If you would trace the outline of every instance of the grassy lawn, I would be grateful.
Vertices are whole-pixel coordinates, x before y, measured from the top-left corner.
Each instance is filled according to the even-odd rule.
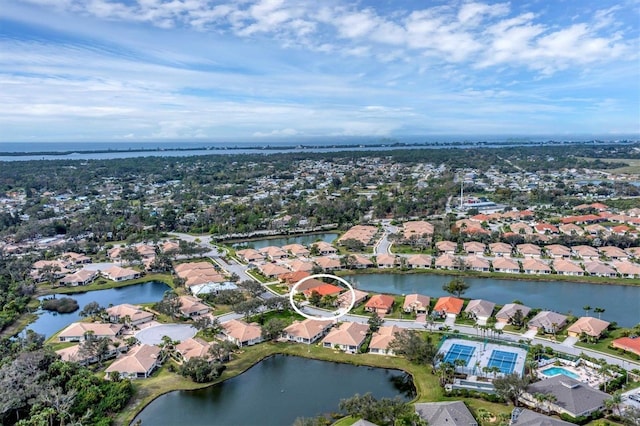
[[[260,273],[254,270],[246,271],[246,274],[263,284],[273,281],[273,280],[266,277]]]
[[[288,289],[286,285],[280,284],[268,284],[267,287],[268,288],[274,292],[280,295],[284,295],[288,293]]]
[[[606,158],[602,158],[601,161],[608,163],[624,163],[628,164],[628,166],[616,168],[617,169],[607,169],[607,172],[618,173],[640,173],[640,160],[636,159],[620,159]],[[587,160],[593,160],[595,159],[589,158],[584,158]]]
[[[263,314],[258,314],[248,318],[248,322],[256,322],[262,324],[267,322],[272,319],[281,319],[285,321],[289,325],[297,320],[304,320],[305,318],[293,311],[286,310],[284,311],[270,311]]]
[[[621,337],[623,333],[623,329],[616,329],[609,333],[608,337],[601,339],[595,343],[577,342],[575,346],[593,350],[616,356],[622,358],[637,362],[638,358],[636,355],[616,349],[610,348],[609,346],[614,339]]]

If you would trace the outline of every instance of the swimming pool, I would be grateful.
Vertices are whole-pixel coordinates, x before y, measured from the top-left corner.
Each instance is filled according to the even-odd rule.
[[[513,372],[518,356],[516,353],[498,350],[493,350],[487,365],[489,367],[498,367],[501,373],[506,374],[510,374]]]
[[[554,366],[541,371],[545,376],[550,377],[551,377],[559,375],[564,375],[577,380],[580,380],[580,376],[572,372],[561,367],[556,367]]]
[[[453,364],[456,360],[460,359],[464,360],[466,367],[475,351],[476,347],[460,344],[453,344],[448,351],[444,357],[442,362],[447,362]]]

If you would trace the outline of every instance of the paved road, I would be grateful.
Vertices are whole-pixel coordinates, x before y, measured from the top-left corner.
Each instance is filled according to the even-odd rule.
[[[391,234],[396,234],[399,230],[397,226],[391,225],[390,220],[383,220],[380,222],[383,228],[383,234],[374,247],[374,252],[376,255],[383,254],[391,253],[390,248],[392,244],[387,237]]]

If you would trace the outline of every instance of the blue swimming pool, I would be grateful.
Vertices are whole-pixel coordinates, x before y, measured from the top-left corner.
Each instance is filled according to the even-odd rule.
[[[513,371],[517,360],[518,354],[511,352],[504,351],[498,350],[493,350],[488,363],[488,367],[498,367],[501,373],[506,374],[511,374]]]
[[[467,366],[476,349],[475,347],[461,344],[453,344],[448,351],[444,357],[442,362],[447,362],[452,364],[459,359],[464,360],[466,366]]]
[[[546,377],[551,377],[559,375],[564,375],[574,379],[579,380],[580,378],[578,375],[572,372],[561,367],[551,367],[541,371]]]

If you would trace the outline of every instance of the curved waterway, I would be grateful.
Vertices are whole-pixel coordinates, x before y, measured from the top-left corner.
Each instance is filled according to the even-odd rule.
[[[411,400],[415,395],[415,389],[409,375],[401,371],[314,360],[291,356],[277,355],[260,362],[244,373],[217,385],[194,391],[176,391],[160,396],[145,408],[134,421],[142,420],[142,425],[212,425],[273,426],[290,425],[299,417],[308,417],[337,412],[340,400],[354,395],[370,392],[377,398],[399,396],[405,400]]]
[[[72,323],[80,319],[79,313],[84,307],[87,304],[94,301],[105,308],[111,305],[116,305],[126,303],[135,304],[155,302],[161,300],[165,292],[171,288],[162,282],[151,281],[149,282],[122,287],[79,293],[65,295],[61,294],[56,295],[56,298],[69,297],[75,299],[78,303],[79,309],[71,313],[61,314],[54,312],[41,310],[36,313],[40,315],[37,320],[27,326],[27,328],[44,335],[48,337]],[[52,296],[42,296],[40,300],[51,297]]]
[[[499,304],[511,303],[516,299],[531,307],[551,310],[565,313],[570,312],[578,317],[584,315],[583,307],[587,306],[604,308],[605,312],[601,315],[602,319],[627,327],[640,323],[640,286],[608,285],[555,281],[505,280],[489,278],[463,278],[471,286],[462,297],[469,298],[479,298],[489,300]],[[356,284],[358,288],[372,292],[399,294],[419,293],[432,297],[438,297],[448,295],[441,287],[452,280],[451,276],[420,274],[383,274],[358,274],[347,277],[350,282]]]
[[[269,239],[260,239],[237,243],[232,244],[235,247],[251,247],[257,250],[270,246],[274,246],[281,247],[290,244],[301,244],[307,246],[311,246],[314,242],[323,241],[330,243],[334,241],[338,236],[340,234],[334,233],[319,233],[317,234],[310,234],[287,237],[281,237]]]

